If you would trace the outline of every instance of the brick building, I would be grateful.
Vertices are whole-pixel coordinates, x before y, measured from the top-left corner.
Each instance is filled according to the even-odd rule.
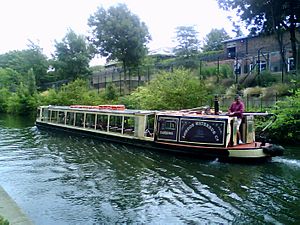
[[[231,63],[233,66],[237,74],[245,74],[250,73],[255,70],[258,71],[258,69],[262,71],[267,69],[272,72],[280,72],[283,67],[283,63],[281,59],[280,50],[278,42],[275,35],[271,35],[267,36],[263,35],[251,37],[240,37],[231,39],[224,41],[224,51],[226,55],[227,59],[231,59]],[[288,72],[295,70],[295,63],[292,54],[290,40],[290,35],[287,31],[283,36],[284,49],[286,62],[286,67]],[[300,33],[298,30],[296,33],[296,38],[300,41]]]

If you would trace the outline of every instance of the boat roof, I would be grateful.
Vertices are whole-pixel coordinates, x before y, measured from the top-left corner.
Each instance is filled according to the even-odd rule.
[[[199,116],[203,117],[214,118],[218,118],[226,116],[228,116],[224,114],[222,115],[215,115],[211,112],[207,114],[203,113],[202,111],[196,110],[167,110],[163,111],[153,110],[142,110],[130,109],[118,110],[108,109],[88,108],[82,108],[71,106],[54,106],[51,105],[47,106],[43,106],[41,107],[46,107],[49,109],[58,110],[56,111],[63,110],[78,111],[82,112],[99,113],[115,114],[132,115],[154,115],[152,114],[167,116],[174,116],[195,117],[199,117]]]
[[[79,108],[67,106],[54,106],[50,105],[48,106],[41,106],[44,107],[48,107],[49,109],[60,110],[65,110],[78,111],[95,113],[99,112],[101,113],[120,114],[128,114],[135,115],[137,114],[148,115],[157,113],[159,111],[153,110],[137,110],[131,109],[119,110],[103,109],[83,108]]]
[[[171,116],[176,116],[193,117],[197,117],[202,116],[200,117],[214,118],[227,117],[229,116],[225,114],[221,114],[215,115],[215,114],[211,112],[207,114],[204,113],[200,111],[193,111],[183,110],[179,110],[177,111],[163,111],[158,113],[158,115]]]

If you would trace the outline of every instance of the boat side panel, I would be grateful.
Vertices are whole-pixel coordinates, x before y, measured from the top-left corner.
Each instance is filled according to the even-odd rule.
[[[227,157],[229,153],[225,150],[211,149],[200,148],[199,145],[197,149],[192,146],[181,145],[171,145],[162,143],[158,143],[154,142],[151,138],[143,140],[130,137],[118,136],[109,134],[102,133],[98,133],[92,130],[82,130],[84,129],[77,130],[72,127],[62,126],[58,126],[55,124],[46,123],[37,121],[36,124],[38,128],[44,128],[48,130],[61,131],[66,131],[70,133],[82,136],[86,136],[97,139],[112,142],[135,146],[145,149],[150,149],[162,151],[169,152],[181,153],[185,155],[191,155],[196,156],[202,158],[210,158]]]

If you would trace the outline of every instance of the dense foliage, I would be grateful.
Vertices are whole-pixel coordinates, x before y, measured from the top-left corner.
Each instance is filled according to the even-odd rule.
[[[22,75],[15,71],[11,69],[0,69],[0,112],[16,113],[23,114],[31,113],[32,111],[36,109],[38,102],[37,100],[36,81],[33,69],[30,69],[27,73]]]
[[[286,142],[290,144],[293,143],[300,143],[300,89],[298,89],[293,96],[287,97],[285,101],[281,101],[276,104],[276,108],[274,112],[278,117],[271,129],[270,135],[273,139],[278,140],[281,142]]]
[[[44,92],[40,94],[41,100],[41,104],[44,105],[73,105],[77,104],[90,105],[98,105],[103,103],[104,102],[103,97],[103,95],[99,95],[97,91],[95,90],[91,90],[89,86],[87,81],[82,79],[78,79],[73,82],[72,82],[67,85],[63,85],[60,89],[57,90],[53,89],[48,89],[50,90]]]
[[[149,41],[151,39],[146,24],[140,21],[139,17],[130,12],[125,4],[118,4],[117,6],[111,7],[107,10],[101,7],[88,19],[88,24],[92,30],[92,35],[91,39],[101,56],[107,57],[108,61],[113,60],[118,60],[123,63],[124,69],[131,66],[135,66],[139,65],[147,53],[147,49],[146,45]]]
[[[172,72],[162,72],[155,77],[147,86],[140,87],[130,95],[123,100],[125,104],[131,108],[152,109],[184,109],[197,107],[203,105],[206,101],[207,95],[207,91],[203,83],[199,81],[197,77],[191,74],[191,71],[182,69],[179,69]]]
[[[10,224],[8,220],[4,219],[1,215],[0,218],[0,225],[9,225]]]
[[[11,51],[7,53],[0,55],[0,68],[9,69],[14,71],[20,74],[20,75],[25,74],[31,69],[32,69],[34,74],[36,78],[36,82],[38,86],[44,82],[47,82],[46,77],[48,66],[48,61],[46,56],[42,53],[42,49],[38,46],[32,43],[29,47],[29,49],[18,51],[20,50]],[[15,84],[15,82],[14,82],[10,84]],[[17,78],[11,78],[14,79],[19,79]],[[1,80],[1,75],[0,78]],[[1,86],[1,81],[0,84]]]

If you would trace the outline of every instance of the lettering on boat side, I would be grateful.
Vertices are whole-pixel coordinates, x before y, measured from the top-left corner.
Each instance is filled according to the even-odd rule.
[[[159,134],[162,135],[172,135],[173,137],[174,133],[175,132],[165,131],[160,131]]]
[[[226,122],[223,120],[205,120],[185,119],[181,119],[180,128],[180,137],[179,141],[182,142],[194,143],[207,144],[212,144],[223,145],[225,142],[225,132]]]

